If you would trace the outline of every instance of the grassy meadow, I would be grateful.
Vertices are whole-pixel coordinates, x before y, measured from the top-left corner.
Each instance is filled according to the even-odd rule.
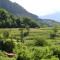
[[[0,60],[60,60],[60,30],[57,28],[56,36],[54,38],[50,38],[50,35],[54,32],[53,28],[30,28],[29,30],[29,34],[27,36],[23,37],[22,41],[23,39],[24,41],[24,43],[21,42],[21,29],[19,28],[3,28],[5,29],[1,28],[0,31],[0,40],[4,41],[4,42],[8,41],[12,41],[13,42],[15,47],[13,48],[13,52],[15,55],[11,57],[7,54],[6,55],[6,51],[2,50],[0,50]],[[6,32],[10,33],[8,34],[10,35],[6,37],[4,34]],[[24,27],[23,29],[23,33],[27,31]],[[8,49],[7,47],[6,49]],[[9,47],[10,49],[10,46]]]

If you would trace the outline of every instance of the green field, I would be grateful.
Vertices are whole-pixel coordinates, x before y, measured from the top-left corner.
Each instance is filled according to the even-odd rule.
[[[7,41],[13,41],[15,45],[14,50],[13,48],[13,52],[16,54],[12,57],[8,57],[5,53],[7,52],[5,51],[1,51],[0,49],[0,60],[17,60],[18,55],[20,52],[19,58],[20,56],[20,60],[60,60],[60,31],[58,28],[57,31],[56,35],[58,36],[54,36],[56,37],[51,39],[50,36],[50,34],[53,33],[53,28],[34,28],[36,29],[30,28],[29,31],[29,35],[23,38],[24,42],[23,44],[21,41],[21,30],[18,28],[3,28],[5,29],[1,28],[0,31],[0,40]],[[9,36],[5,38],[3,34],[4,32],[8,32],[9,34]],[[23,29],[23,32],[26,32],[26,29]]]

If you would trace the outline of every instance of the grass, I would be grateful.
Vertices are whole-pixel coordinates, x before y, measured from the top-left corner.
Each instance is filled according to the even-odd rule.
[[[24,38],[24,40],[28,40],[30,43],[30,40],[35,40],[37,38],[41,38],[39,37],[46,39],[48,41],[52,40],[53,39],[49,39],[49,35],[52,31],[52,29],[50,28],[45,28],[35,29],[31,28],[28,36]],[[20,32],[19,28],[9,28],[11,29],[7,28],[5,29],[0,29],[0,37],[4,38],[3,37],[2,34],[3,36],[3,32],[8,31],[9,33],[9,40],[11,38],[17,40],[15,39],[20,39]],[[56,40],[59,41],[60,39],[60,34],[59,37],[55,37],[57,38],[53,40],[55,41]],[[60,32],[60,30],[58,30],[58,35]],[[25,30],[24,29],[24,31],[25,31]]]
[[[19,40],[20,41],[20,38],[22,38],[20,37],[20,33],[21,31],[19,30],[19,28],[5,28],[4,29],[2,28],[2,29],[0,29],[0,37],[1,39],[5,40],[3,36],[3,32],[8,31],[9,32],[9,37],[8,38],[6,38],[6,40],[11,40],[12,39],[15,43],[16,46],[17,46],[14,51],[16,52],[16,54],[19,53],[22,48],[25,49],[25,48],[28,50],[31,49],[32,50],[33,49],[34,50],[34,49],[40,49],[41,50],[41,47],[43,51],[42,52],[44,52],[44,49],[49,49],[52,48],[52,49],[58,47],[60,49],[59,47],[60,47],[60,30],[58,30],[57,34],[59,36],[55,37],[55,39],[51,39],[49,37],[51,32],[52,33],[53,32],[53,28],[36,28],[36,29],[30,28],[29,35],[25,37],[24,37],[24,40],[25,41],[24,44],[21,44],[21,42],[18,43],[17,40]],[[47,44],[49,45],[42,47],[40,46],[38,47],[38,46],[34,46],[35,40],[37,40],[38,37],[40,40],[42,38],[47,41]],[[16,57],[10,58],[8,57],[7,56],[5,57],[5,56],[3,56],[4,54],[2,53],[3,55],[0,55],[0,60],[16,60]],[[50,60],[54,60],[54,57],[56,58],[55,60],[58,60],[59,59],[54,56],[53,58],[51,57],[51,59]],[[24,33],[26,31],[26,29],[24,29]],[[45,60],[45,59],[42,59],[42,60]],[[48,60],[48,58],[46,60]],[[2,57],[4,57],[2,58]],[[24,48],[25,47],[25,48]],[[26,47],[27,47],[27,48]],[[48,53],[48,52],[47,52]]]

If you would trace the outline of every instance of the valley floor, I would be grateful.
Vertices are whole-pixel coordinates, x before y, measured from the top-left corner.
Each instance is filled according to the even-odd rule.
[[[2,51],[0,47],[0,60],[19,60],[17,59],[22,60],[60,60],[60,29],[58,28],[57,28],[55,33],[54,32],[55,30],[52,28],[34,28],[36,29],[30,28],[29,30],[29,34],[25,36],[21,36],[21,33],[24,33],[28,31],[27,30],[23,28],[23,31],[24,32],[20,32],[22,31],[22,29],[18,28],[10,28],[2,29],[1,27],[0,32],[0,40],[4,41],[4,42],[8,41],[12,41],[14,43],[15,47],[13,48],[13,52],[16,54],[12,57],[9,57],[6,53],[5,55],[6,51]],[[20,41],[23,40],[24,42],[24,43]],[[57,36],[53,35],[53,34],[57,34],[55,35]],[[0,46],[1,48],[1,44],[0,42]],[[8,33],[9,34],[6,33],[7,31]]]

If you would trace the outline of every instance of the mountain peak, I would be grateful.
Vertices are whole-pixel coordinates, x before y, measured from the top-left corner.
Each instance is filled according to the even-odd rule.
[[[30,13],[27,11],[21,6],[16,3],[14,3],[9,0],[0,0],[0,8],[3,8],[15,15],[18,16],[27,16],[33,18],[39,18],[37,16],[31,13]]]

